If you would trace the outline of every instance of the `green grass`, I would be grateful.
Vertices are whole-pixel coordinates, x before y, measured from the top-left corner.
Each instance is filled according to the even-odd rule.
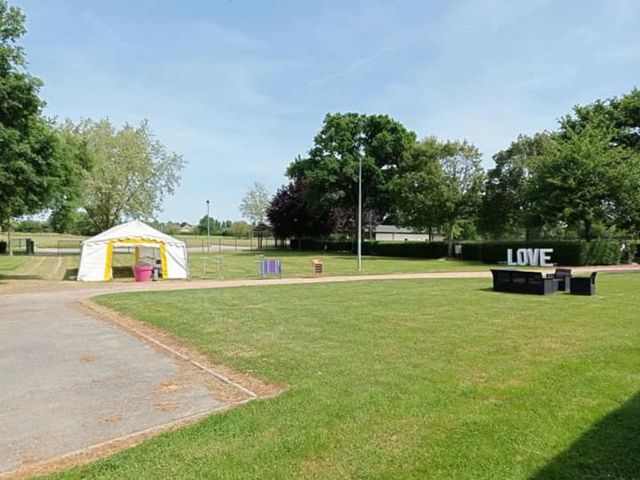
[[[487,270],[489,266],[476,262],[440,259],[433,260],[380,257],[363,257],[363,272],[356,272],[356,256],[345,254],[325,254],[317,252],[296,252],[286,250],[263,252],[265,256],[282,258],[285,278],[313,276],[312,259],[322,260],[325,265],[325,275],[331,276],[340,275],[403,273],[458,271]],[[18,255],[11,257],[0,254],[0,276],[5,275],[17,280],[22,278],[29,279],[61,280],[75,274],[79,264],[79,256],[68,255],[58,256],[30,256]],[[205,255],[201,254],[188,254],[191,277],[195,279],[205,278],[218,279],[217,264],[217,257],[222,258],[222,277],[227,280],[248,279],[258,279],[258,252],[240,252]],[[134,264],[133,254],[119,253],[114,256],[114,266],[121,267],[117,276],[131,273],[126,267]]]
[[[59,247],[64,248],[75,248],[79,247],[79,242],[87,237],[68,234],[44,233],[11,232],[12,243],[14,243],[14,248],[18,248],[17,242],[19,239],[23,241],[24,239],[29,238],[33,239],[36,243],[36,247],[45,248],[55,248]],[[7,235],[5,231],[4,233],[0,233],[0,240],[7,240]]]
[[[260,252],[249,252],[205,255],[193,253],[189,255],[190,273],[193,278],[218,278],[217,271],[217,257],[222,257],[222,274],[225,279],[258,278],[258,259],[260,255],[271,258],[281,258],[284,277],[313,277],[312,259],[321,260],[324,264],[325,275],[331,276],[340,275],[406,273],[440,272],[455,271],[488,270],[489,266],[478,262],[468,261],[437,259],[396,258],[388,257],[363,257],[363,272],[357,272],[356,256],[352,254],[342,254],[338,253],[326,254],[322,252],[298,252],[289,250]]]
[[[99,302],[172,332],[216,360],[271,381],[288,384],[290,388],[275,399],[254,402],[159,437],[94,464],[51,476],[57,479],[193,479],[347,479],[637,479],[640,471],[640,321],[640,274],[600,276],[595,298],[559,294],[549,297],[501,294],[488,290],[489,280],[430,280],[364,282],[114,295],[99,298]]]

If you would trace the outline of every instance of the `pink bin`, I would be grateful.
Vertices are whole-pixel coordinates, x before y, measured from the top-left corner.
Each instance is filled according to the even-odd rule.
[[[133,272],[134,274],[135,282],[144,282],[151,281],[153,267],[150,265],[137,265],[132,267]]]

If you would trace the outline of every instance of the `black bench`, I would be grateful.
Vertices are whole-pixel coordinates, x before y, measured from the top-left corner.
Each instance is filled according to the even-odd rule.
[[[547,274],[547,278],[552,278],[557,280],[558,286],[557,290],[563,291],[567,291],[567,279],[570,279],[572,276],[572,270],[568,268],[557,268],[553,274]]]
[[[544,295],[552,294],[557,290],[558,282],[556,279],[543,277],[542,273],[513,270],[504,270],[492,269],[493,283],[493,290],[495,291]]]
[[[595,295],[596,291],[595,279],[596,279],[597,272],[593,272],[589,277],[572,277],[568,280],[570,293],[574,295]]]

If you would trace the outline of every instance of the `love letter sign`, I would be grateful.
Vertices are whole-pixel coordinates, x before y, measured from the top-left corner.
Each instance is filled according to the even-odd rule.
[[[521,248],[516,251],[516,257],[514,262],[513,249],[507,249],[507,264],[510,266],[539,266],[543,267],[548,266],[552,266],[551,261],[551,253],[553,253],[553,249],[549,248],[534,249],[526,248]]]

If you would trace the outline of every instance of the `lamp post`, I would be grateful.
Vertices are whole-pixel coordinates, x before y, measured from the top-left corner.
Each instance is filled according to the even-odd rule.
[[[207,213],[207,254],[211,253],[210,252],[210,213],[209,215],[210,209],[210,201],[206,199]]]
[[[357,221],[358,225],[357,236],[357,270],[360,271],[362,270],[362,228],[362,157],[360,154],[359,159],[358,186],[358,217]]]

